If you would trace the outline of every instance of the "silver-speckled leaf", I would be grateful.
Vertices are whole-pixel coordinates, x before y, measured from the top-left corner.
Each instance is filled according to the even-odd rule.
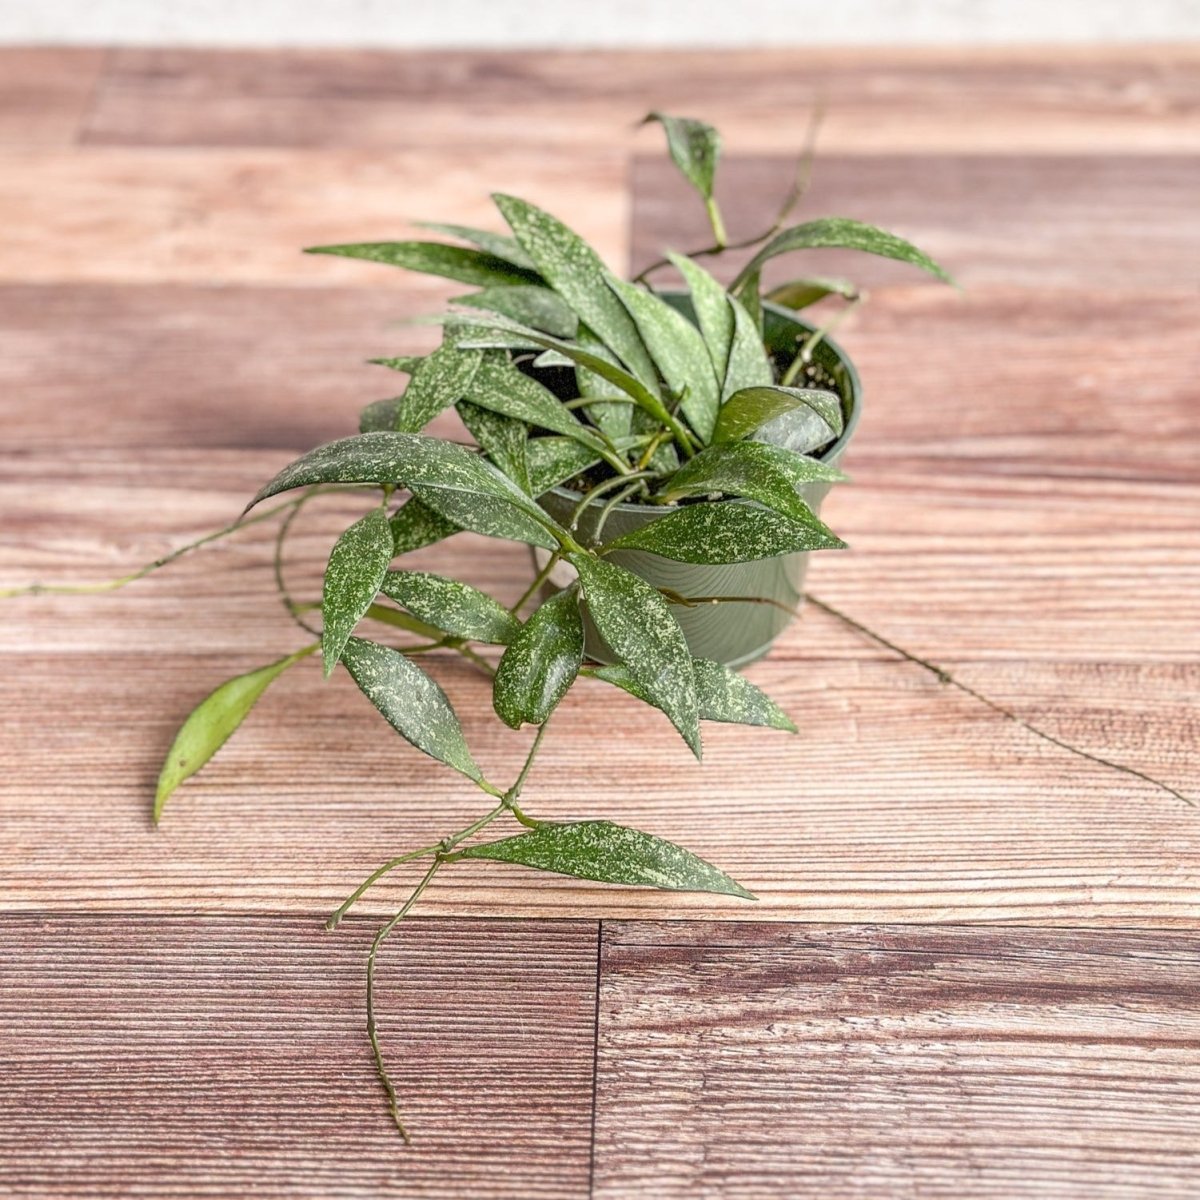
[[[703,122],[689,118],[670,116],[656,111],[648,114],[643,123],[659,121],[666,134],[670,156],[679,170],[705,200],[712,199],[715,171],[721,148],[721,139],[717,129]]]
[[[734,291],[765,263],[778,255],[800,249],[825,247],[852,249],[912,264],[945,282],[953,282],[950,276],[932,259],[906,240],[873,226],[847,218],[822,218],[791,227],[777,234],[758,251],[742,270],[732,286]]]
[[[465,426],[494,465],[527,492],[531,492],[526,447],[529,429],[524,422],[481,407],[464,400],[459,402],[457,408]]]
[[[306,651],[280,659],[268,665],[230,679],[211,692],[189,715],[176,734],[161,769],[154,803],[153,818],[157,823],[167,801],[178,786],[201,769],[237,729],[268,686],[285,670],[306,655]]]
[[[754,505],[732,501],[700,503],[683,506],[652,522],[630,531],[604,547],[605,552],[620,549],[639,549],[676,561],[712,565],[752,561],[800,551],[843,548],[846,544],[805,507],[803,518],[793,519]]]
[[[697,658],[693,660],[701,720],[773,728],[794,733],[798,730],[786,713],[759,688],[733,669],[711,660]],[[589,672],[595,677],[619,687],[639,699],[650,703],[643,689],[624,666],[616,664],[597,668]]]
[[[372,402],[361,410],[359,420],[359,433],[381,432],[395,429],[398,416],[403,397],[393,397]]]
[[[534,612],[510,641],[498,667],[493,686],[493,706],[498,716],[511,728],[518,729],[524,723],[540,725],[548,718],[576,678],[582,661],[584,636],[577,589],[573,585],[550,597]]]
[[[542,286],[513,286],[489,288],[479,292],[454,298],[451,303],[466,307],[495,312],[527,326],[539,329],[558,337],[574,338],[578,330],[579,319],[566,302],[553,290]]]
[[[619,661],[626,665],[656,706],[666,713],[698,759],[701,753],[699,719],[692,662],[683,633],[663,596],[637,575],[585,552],[567,556],[578,572],[589,614],[601,637]]]
[[[344,531],[332,548],[325,571],[322,604],[322,652],[325,677],[329,676],[336,665],[347,639],[374,599],[394,554],[394,539],[387,511],[377,506]]]
[[[484,535],[522,541],[554,549],[562,532],[527,493],[480,456],[463,446],[418,434],[380,432],[342,439],[317,448],[287,466],[255,496],[248,508],[283,491],[319,483],[344,482],[379,482],[407,486],[444,519]]]
[[[595,431],[583,425],[573,413],[549,390],[522,372],[506,358],[487,358],[476,372],[466,398],[472,403],[543,429],[573,438],[599,453],[607,448]]]
[[[573,877],[628,886],[644,886],[665,890],[701,892],[730,895],[745,899],[755,899],[752,894],[716,867],[676,844],[653,835],[605,821],[586,821],[568,824],[544,823],[525,833],[497,841],[475,845],[457,853],[461,857],[511,863]]]
[[[562,296],[579,318],[617,355],[633,375],[652,391],[657,391],[653,365],[632,321],[621,304],[605,284],[606,267],[595,251],[576,233],[550,214],[534,205],[513,196],[496,194],[492,197],[520,243],[551,287]]]
[[[426,673],[398,651],[366,640],[351,638],[344,649],[342,661],[360,689],[401,736],[426,754],[450,766],[476,782],[483,778],[467,746],[460,723],[445,693]]]
[[[392,370],[413,375],[424,361],[424,356],[393,356],[368,359],[368,363],[372,365],[380,365]]]
[[[394,555],[401,555],[435,543],[461,531],[460,527],[442,517],[413,495],[389,518],[394,541]]]
[[[607,380],[584,367],[576,363],[576,380],[579,396],[593,401],[610,400],[614,402],[593,403],[588,406],[589,417],[609,438],[617,439],[630,433],[633,406],[625,399],[624,394]],[[610,354],[599,339],[585,326],[581,325],[575,340],[583,349],[603,358]]]
[[[670,501],[693,496],[729,495],[751,498],[793,519],[802,520],[811,510],[796,490],[809,482],[839,482],[845,478],[840,471],[815,459],[796,454],[781,447],[753,441],[737,441],[708,447],[686,463],[663,484],[662,497]]]
[[[395,570],[385,573],[380,588],[383,593],[423,621],[447,634],[489,644],[508,644],[521,628],[520,623],[501,605],[489,595],[460,581],[431,573]]]
[[[454,405],[469,392],[483,358],[482,352],[475,350],[461,350],[452,345],[442,345],[430,354],[415,373],[406,390],[397,411],[394,429],[401,432],[418,433],[442,411]]]
[[[475,249],[422,241],[391,242],[332,245],[307,248],[306,253],[331,255],[371,261],[437,276],[480,287],[515,284],[539,284],[541,280],[536,271],[523,270],[500,258]]]
[[[745,387],[730,396],[721,408],[713,435],[713,443],[729,442],[748,436],[770,421],[784,414],[803,409],[811,410],[828,427],[829,441],[841,435],[844,423],[840,401],[834,393],[818,389],[807,389],[771,385]]]
[[[416,225],[431,232],[438,233],[469,243],[493,256],[525,270],[536,271],[536,267],[513,237],[501,233],[458,224],[418,221]]]
[[[765,347],[760,327],[752,318],[743,304],[731,295],[728,303],[734,319],[734,330],[722,392],[723,404],[736,392],[751,387],[772,385],[774,378],[774,369]],[[714,430],[713,440],[719,440]],[[719,415],[717,424],[722,423]]]
[[[847,280],[824,277],[810,277],[789,281],[772,288],[766,295],[766,299],[781,306],[797,311],[807,307],[830,295],[837,295],[849,300],[858,296],[858,289]]]
[[[720,381],[725,380],[734,333],[734,317],[726,289],[711,274],[688,258],[669,252],[667,256],[683,277],[690,293],[697,321],[711,358],[716,377]]]
[[[640,335],[674,396],[685,396],[680,407],[691,427],[705,444],[710,439],[717,414],[720,386],[713,369],[708,349],[698,328],[679,312],[653,293],[610,275],[607,282],[635,321]]]
[[[585,471],[600,460],[598,455],[589,447],[569,438],[555,436],[531,438],[526,445],[532,495],[537,496]]]

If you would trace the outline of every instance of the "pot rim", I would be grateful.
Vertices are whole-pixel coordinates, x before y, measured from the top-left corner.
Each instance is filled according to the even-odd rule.
[[[857,427],[861,410],[861,382],[854,362],[835,339],[827,336],[821,339],[836,355],[846,373],[853,402],[849,416],[842,433],[822,455],[822,460],[836,461],[844,451]],[[798,326],[811,332],[815,331],[813,326],[799,319],[790,310],[766,301],[763,306],[787,318]],[[661,506],[624,502],[614,505],[612,511],[640,513],[657,509],[664,511]],[[577,502],[582,499],[582,493],[557,485],[546,492],[564,500]],[[606,501],[601,496],[591,503],[603,505]],[[735,497],[720,503],[738,503],[740,498]]]

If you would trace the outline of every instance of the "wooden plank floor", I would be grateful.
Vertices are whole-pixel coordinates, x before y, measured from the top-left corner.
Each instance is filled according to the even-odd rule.
[[[297,671],[151,832],[148,794],[171,729],[213,682],[292,647],[269,577],[270,534],[256,529],[119,594],[6,600],[0,630],[0,1195],[829,1196],[1195,1196],[1200,1105],[1200,815],[1164,793],[1056,750],[813,609],[752,674],[802,720],[799,738],[713,727],[701,768],[635,706],[604,696],[619,759],[596,738],[586,689],[568,699],[527,796],[539,816],[607,815],[684,841],[752,886],[758,906],[624,891],[489,868],[444,873],[384,959],[384,1031],[419,1144],[405,1152],[389,1131],[360,1028],[365,921],[328,936],[319,920],[381,858],[472,819],[479,807],[442,769],[391,741],[352,687]],[[727,136],[723,197],[735,233],[766,225],[818,93],[830,108],[808,212],[843,212],[897,228],[943,259],[967,289],[956,295],[882,263],[855,264],[872,300],[840,333],[866,379],[866,415],[829,517],[855,548],[815,564],[813,590],[1057,736],[1200,794],[1200,297],[1200,77],[1200,50],[825,52],[819,83],[800,51],[663,56],[0,49],[0,415],[0,584],[119,574],[234,516],[254,486],[295,452],[352,428],[358,407],[396,385],[362,359],[429,345],[430,331],[402,324],[462,288],[296,253],[303,243],[403,233],[412,217],[484,222],[488,190],[507,187],[569,215],[617,263],[704,242],[702,224],[636,119],[653,105],[718,120]],[[494,722],[484,687],[452,661],[436,666],[488,770],[514,773],[524,744]],[[521,550],[465,535],[421,557],[514,599],[529,576]],[[352,507],[335,500],[305,516],[293,571],[303,593]],[[389,912],[400,882],[363,910]]]

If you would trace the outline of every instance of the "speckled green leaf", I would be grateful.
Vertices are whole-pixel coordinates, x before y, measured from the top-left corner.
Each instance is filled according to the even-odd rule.
[[[394,553],[394,540],[387,512],[378,506],[349,527],[334,543],[325,572],[322,605],[322,653],[326,678],[331,673],[349,636],[376,596]]]
[[[489,595],[460,581],[425,572],[395,570],[386,573],[382,581],[380,591],[423,621],[447,634],[489,644],[508,644],[520,628],[520,623],[501,605]]]
[[[531,492],[526,449],[528,429],[524,422],[461,400],[457,407],[464,424],[493,464],[525,491]]]
[[[659,121],[666,134],[669,152],[674,163],[705,201],[712,198],[715,171],[721,148],[720,134],[713,126],[694,119],[670,116],[656,111],[648,114],[643,123]]]
[[[412,496],[389,518],[394,541],[394,555],[401,555],[435,543],[461,531],[460,527],[445,519],[422,503],[417,497]]]
[[[778,233],[757,252],[741,271],[733,286],[734,291],[767,261],[781,254],[801,249],[826,247],[852,249],[912,264],[947,282],[952,282],[950,276],[928,256],[904,239],[870,225],[847,218],[822,218],[791,227]]]
[[[693,662],[701,720],[774,728],[789,732],[798,732],[793,722],[763,691],[733,669],[711,660],[696,658]],[[592,669],[591,675],[621,688],[641,700],[648,702],[645,692],[624,666],[615,664]]]
[[[549,213],[516,197],[497,194],[492,197],[520,243],[551,287],[566,301],[579,318],[617,355],[629,370],[649,389],[656,392],[656,376],[649,356],[629,315],[605,283],[606,267],[593,249],[577,234]]]
[[[397,411],[394,429],[401,432],[418,433],[441,412],[468,394],[483,358],[481,351],[460,349],[452,345],[441,345],[426,358],[409,383]]]
[[[395,429],[398,416],[403,397],[393,397],[372,402],[361,410],[359,420],[359,433],[381,432]]]
[[[388,482],[408,487],[445,520],[488,536],[524,541],[550,549],[557,547],[560,530],[530,496],[480,456],[463,446],[418,434],[380,432],[346,438],[318,447],[286,467],[253,498],[250,507],[280,492],[317,483],[342,482]]]
[[[521,269],[500,258],[475,249],[422,241],[402,241],[321,246],[308,248],[307,253],[332,255],[376,262],[437,276],[480,287],[541,282],[536,272]]]
[[[479,347],[517,348],[531,345],[558,350],[578,365],[583,366],[629,396],[641,407],[657,420],[666,422],[670,416],[657,394],[647,389],[638,379],[597,352],[585,349],[577,343],[563,341],[497,317],[483,329],[481,321],[469,339],[462,339],[460,344]]]
[[[608,437],[616,439],[629,434],[633,409],[623,393],[607,380],[577,363],[575,375],[579,396],[593,400],[615,400],[611,403],[594,403],[588,406],[589,417]],[[575,339],[577,345],[599,357],[608,358],[610,354],[599,339],[585,326],[581,325]]]
[[[452,304],[494,312],[530,327],[539,329],[558,337],[574,338],[578,330],[579,320],[567,303],[555,292],[548,288],[529,285],[515,286],[489,288],[479,292],[454,298]]]
[[[734,331],[734,318],[725,287],[708,272],[690,259],[676,253],[668,253],[667,257],[681,274],[690,293],[695,314],[713,365],[714,373],[720,382],[725,378]]]
[[[599,452],[606,449],[604,442],[594,431],[588,428],[549,390],[522,372],[506,358],[490,358],[482,363],[473,380],[466,397],[471,403],[522,421],[528,424],[573,438]]]
[[[714,494],[748,497],[796,520],[803,520],[811,511],[796,490],[806,484],[816,482],[836,482],[845,478],[840,471],[815,459],[796,454],[781,447],[752,441],[737,441],[708,447],[686,463],[662,486],[663,499],[677,500],[685,497]]]
[[[772,288],[766,295],[766,299],[781,306],[797,311],[809,306],[830,295],[838,295],[846,299],[854,299],[858,294],[858,289],[847,280],[822,277],[809,277],[790,281]]]
[[[424,356],[393,356],[368,359],[368,363],[372,365],[380,365],[392,370],[413,375],[424,361]]]
[[[740,301],[730,295],[727,302],[734,317],[734,331],[722,391],[723,403],[738,391],[751,387],[771,385],[774,379],[774,369],[765,348],[761,330]],[[716,422],[719,428],[724,414],[724,406]],[[714,430],[714,440],[719,440]]]
[[[290,666],[309,653],[305,651],[281,659],[268,665],[226,681],[207,696],[189,715],[178,731],[162,766],[156,789],[153,817],[157,823],[167,801],[178,786],[201,769],[237,729],[271,682]]]
[[[677,561],[711,565],[752,561],[800,551],[811,551],[844,547],[844,543],[805,507],[805,519],[794,519],[748,504],[727,501],[715,503],[700,503],[683,506],[648,524],[633,530],[605,546],[605,552],[620,549],[639,549]]]
[[[526,444],[532,495],[538,496],[581,473],[599,461],[599,456],[589,447],[569,438],[555,436],[532,438]]]
[[[684,397],[680,408],[692,428],[705,443],[711,436],[717,413],[719,397],[719,386],[708,350],[698,328],[679,312],[653,293],[609,275],[608,283],[636,323],[639,333],[673,395]]]
[[[491,255],[524,270],[536,271],[535,265],[515,239],[505,234],[457,224],[417,221],[416,225],[431,232],[438,233],[469,243]]]
[[[652,702],[666,713],[698,759],[701,753],[698,710],[692,663],[682,631],[663,596],[637,575],[585,552],[568,556],[577,570],[590,615],[603,640],[620,662],[624,663],[646,691]]]
[[[458,719],[445,693],[427,674],[398,651],[366,640],[351,638],[344,649],[342,661],[360,689],[401,736],[428,755],[450,766],[476,782],[481,781],[482,775],[468,748]]]
[[[518,729],[524,723],[539,725],[546,720],[570,687],[580,668],[585,643],[577,589],[573,585],[550,597],[534,612],[510,641],[498,667],[493,686],[493,703],[496,713],[511,728]]]
[[[605,821],[585,821],[571,824],[543,823],[536,828],[502,840],[479,844],[458,852],[461,857],[510,863],[572,877],[629,886],[645,886],[664,890],[704,892],[754,899],[753,895],[718,868],[676,844],[653,835]]]
[[[839,437],[844,426],[840,401],[834,393],[817,389],[804,389],[772,385],[746,387],[731,395],[721,408],[713,435],[714,443],[734,441],[752,434],[764,424],[787,413],[802,409],[810,410],[818,416],[828,428],[830,438]]]

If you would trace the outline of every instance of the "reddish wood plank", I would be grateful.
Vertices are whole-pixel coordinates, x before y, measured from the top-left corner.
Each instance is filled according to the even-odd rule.
[[[379,1022],[415,1144],[406,1150],[388,1118],[363,1031],[363,968],[372,925],[357,920],[329,935],[315,922],[262,917],[90,919],[33,915],[0,917],[0,1056],[6,1085],[0,1091],[0,1193],[65,1200],[86,1196],[260,1196],[581,1197],[588,1195],[596,956],[595,923],[405,922],[381,954]]]
[[[262,51],[127,49],[115,55],[86,132],[92,141],[135,144],[324,145],[487,148],[511,144],[577,151],[581,146],[627,147],[633,124],[652,108],[695,115],[718,123],[735,149],[776,151],[799,143],[815,101],[825,101],[827,144],[844,151],[959,150],[1194,151],[1200,144],[1196,49],[1180,46],[1100,49],[1059,47],[1000,50],[792,48],[768,51],[486,53],[482,52]]]
[[[598,1064],[595,1193],[597,1197],[709,1197],[769,1198],[915,1196],[965,1200],[986,1197],[1137,1198],[1192,1197],[1200,1168],[1195,1128],[1200,1115],[1200,940],[1195,933],[926,929],[605,922]]]
[[[88,108],[95,94],[106,55],[106,51],[90,48],[0,46],[0,146],[66,146],[77,139]]]

